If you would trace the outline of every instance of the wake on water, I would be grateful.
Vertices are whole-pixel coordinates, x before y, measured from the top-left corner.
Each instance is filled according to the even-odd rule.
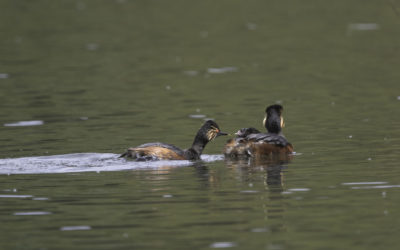
[[[71,154],[47,156],[31,157],[16,158],[0,159],[0,174],[34,174],[57,173],[90,172],[117,171],[126,170],[149,169],[155,169],[166,166],[171,167],[180,167],[193,165],[195,163],[187,160],[161,161],[135,162],[120,158],[118,154],[104,153],[77,153],[75,154]],[[211,162],[221,160],[223,160],[223,155],[202,155],[201,160],[205,162]]]

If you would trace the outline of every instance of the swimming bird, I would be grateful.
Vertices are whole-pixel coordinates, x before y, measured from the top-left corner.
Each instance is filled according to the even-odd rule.
[[[207,120],[198,131],[190,148],[183,150],[173,145],[165,143],[157,142],[143,144],[132,148],[128,148],[126,152],[119,157],[131,158],[138,161],[157,160],[199,160],[203,150],[208,143],[218,136],[227,135],[226,133],[221,132],[217,123],[211,120]]]
[[[228,140],[224,148],[224,155],[231,158],[242,157],[254,157],[267,156],[271,154],[288,154],[293,152],[293,147],[291,143],[290,144],[282,133],[282,127],[284,127],[284,120],[282,116],[283,107],[278,104],[267,106],[265,113],[265,117],[263,121],[263,126],[267,129],[267,133],[260,133],[256,128],[242,128],[236,133],[237,137],[232,139]]]

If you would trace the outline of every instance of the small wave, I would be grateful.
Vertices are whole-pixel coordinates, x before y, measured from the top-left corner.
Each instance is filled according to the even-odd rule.
[[[215,242],[211,244],[210,247],[211,248],[228,248],[235,247],[237,244],[233,242]]]
[[[0,195],[0,198],[31,198],[34,196],[30,195]]]
[[[188,116],[191,118],[198,119],[206,118],[206,115],[200,114],[192,114]]]
[[[34,215],[32,216],[41,215],[48,215],[52,214],[51,212],[41,211],[31,211],[27,212],[16,212],[12,215],[21,216],[29,216]]]
[[[60,231],[73,231],[86,230],[90,230],[92,229],[91,226],[83,225],[81,226],[65,226],[60,228]]]
[[[32,126],[36,126],[43,125],[44,123],[43,121],[39,120],[32,120],[30,121],[20,121],[12,123],[8,123],[2,124],[6,127],[19,127]]]
[[[58,173],[85,172],[121,171],[124,170],[151,169],[155,169],[167,166],[170,167],[181,167],[193,165],[193,162],[184,160],[139,162],[131,161],[120,158],[118,154],[104,153],[77,153],[75,154],[70,154],[49,156],[29,157],[6,159],[0,159],[0,174],[35,174]],[[201,158],[203,162],[212,162],[214,161],[223,160],[223,155],[202,155]]]
[[[222,67],[220,68],[208,68],[207,71],[208,73],[213,74],[221,74],[225,73],[234,72],[238,71],[238,68],[236,67]]]
[[[292,188],[287,190],[290,192],[306,192],[312,190],[309,188]]]
[[[354,182],[342,183],[342,185],[381,185],[389,183],[387,182],[377,181],[375,182]]]
[[[396,188],[400,188],[400,185],[378,185],[376,186],[363,186],[355,187],[351,187],[351,189],[383,189]]]

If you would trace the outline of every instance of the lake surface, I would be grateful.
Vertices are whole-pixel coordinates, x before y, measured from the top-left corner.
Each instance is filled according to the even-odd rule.
[[[0,5],[0,249],[207,249],[222,248],[245,249],[398,249],[400,225],[400,83],[400,4],[395,1],[369,2],[358,0],[329,2],[313,1],[267,1],[255,0],[185,1],[181,0],[159,1],[18,1],[4,0]],[[178,161],[137,163],[117,158],[126,148],[147,142],[162,141],[186,148],[192,143],[194,135],[205,119],[215,119],[223,132],[233,133],[242,127],[252,126],[261,130],[265,106],[279,102],[284,106],[285,134],[297,151],[290,162],[280,163],[227,160],[220,154],[227,137],[219,137],[208,145],[200,162]]]

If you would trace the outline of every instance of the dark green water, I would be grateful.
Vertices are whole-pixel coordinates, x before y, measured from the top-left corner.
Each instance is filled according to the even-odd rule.
[[[165,1],[20,1],[2,0],[0,7],[0,173],[0,249],[196,249],[219,248],[256,249],[398,249],[400,225],[399,151],[400,147],[400,4],[396,1],[258,1],[254,0],[184,1],[175,0]],[[181,166],[169,164],[140,168],[115,160],[116,171],[101,171],[83,167],[72,173],[61,168],[77,166],[67,160],[57,165],[27,165],[36,174],[17,174],[27,157],[80,153],[119,154],[127,147],[153,141],[163,141],[187,148],[205,118],[215,118],[223,131],[232,133],[242,127],[253,126],[260,129],[265,107],[275,102],[283,103],[286,126],[284,132],[298,154],[287,165],[249,164],[219,160]],[[209,156],[220,155],[226,138],[217,138],[203,152]],[[37,126],[14,126],[22,121],[39,121]],[[15,171],[8,171],[10,161],[20,162]],[[51,173],[40,172],[42,168],[58,170]]]

